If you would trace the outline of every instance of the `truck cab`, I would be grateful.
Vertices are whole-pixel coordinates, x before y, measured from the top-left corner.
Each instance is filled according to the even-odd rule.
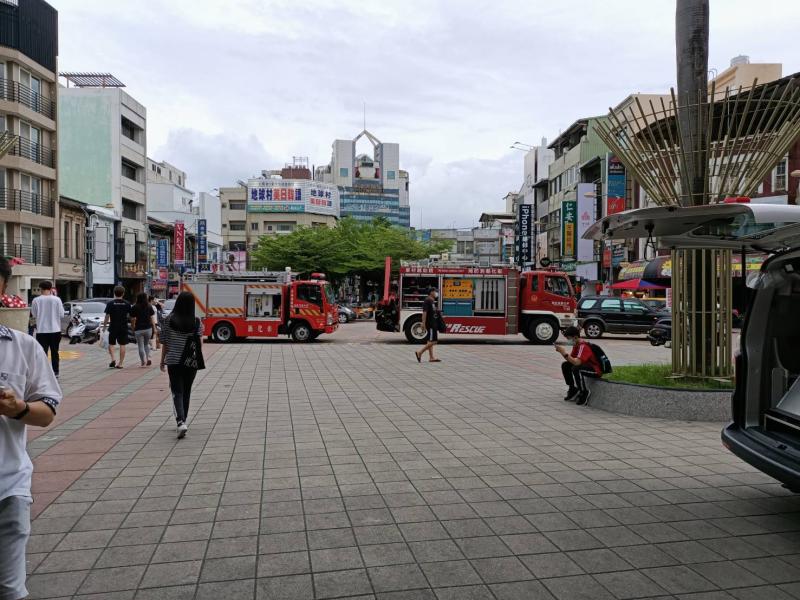
[[[520,316],[520,330],[529,340],[540,343],[549,343],[557,338],[559,331],[576,324],[576,301],[574,288],[566,273],[553,270],[533,270],[520,273],[520,290],[519,294]]]

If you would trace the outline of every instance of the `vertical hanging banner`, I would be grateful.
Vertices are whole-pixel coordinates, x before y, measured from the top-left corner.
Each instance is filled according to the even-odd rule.
[[[208,261],[207,229],[207,219],[199,219],[197,223],[198,263],[204,263]]]
[[[167,267],[169,264],[169,240],[165,238],[161,238],[157,240],[157,251],[156,266],[160,268],[163,267]]]
[[[185,226],[183,221],[176,221],[174,227],[175,265],[185,265]]]
[[[577,202],[574,200],[564,200],[561,204],[562,236],[562,244],[561,253],[563,258],[575,258],[576,254],[576,239],[577,217]]]
[[[595,185],[590,183],[579,183],[577,186],[577,231],[576,235],[577,239],[577,260],[583,262],[590,262],[595,260],[594,251],[594,240],[583,240],[583,236],[587,230],[595,221],[595,208],[596,202]]]
[[[606,209],[606,215],[610,215],[621,212],[626,211],[626,168],[619,158],[609,152],[606,157],[607,204]]]
[[[522,265],[532,262],[532,245],[531,241],[532,227],[532,205],[528,204],[519,204],[517,217],[515,246],[516,252],[516,260],[517,264]]]

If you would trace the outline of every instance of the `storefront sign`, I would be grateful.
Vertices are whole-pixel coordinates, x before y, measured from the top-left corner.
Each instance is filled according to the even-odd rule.
[[[595,188],[594,184],[580,183],[577,186],[577,260],[583,262],[589,262],[594,260],[594,240],[583,240],[583,235],[587,230],[595,221],[595,206],[596,200],[594,192]]]
[[[207,262],[208,258],[207,229],[207,219],[199,219],[197,223],[197,233],[198,255],[198,262],[203,263]]]
[[[185,262],[185,225],[183,221],[176,221],[174,227],[175,263],[177,265],[183,265]]]
[[[522,265],[532,262],[532,246],[531,242],[532,226],[532,205],[528,204],[519,204],[517,218],[515,248],[517,264]]]
[[[573,200],[564,200],[561,204],[562,236],[562,242],[561,253],[563,257],[575,258],[576,254],[576,238],[577,216],[577,202]]]
[[[247,212],[254,213],[290,212],[307,212],[328,215],[339,216],[339,192],[337,187],[331,184],[310,180],[294,180],[255,178],[248,181],[248,189]]]
[[[158,271],[158,280],[161,281],[165,282],[168,280],[169,276],[168,270],[165,268],[159,268]]]
[[[606,213],[608,215],[623,212],[626,208],[626,170],[624,165],[619,158],[609,152],[606,156],[606,171],[607,191],[606,196],[607,200]]]
[[[157,252],[156,265],[159,267],[167,267],[169,264],[169,240],[165,238],[161,238],[157,240]]]

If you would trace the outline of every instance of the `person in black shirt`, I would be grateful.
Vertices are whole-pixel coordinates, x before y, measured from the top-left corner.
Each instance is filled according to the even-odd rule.
[[[131,316],[133,323],[134,334],[138,349],[140,361],[141,368],[152,365],[150,356],[151,352],[151,339],[155,334],[155,310],[148,300],[147,294],[143,292],[137,295],[136,302],[131,309]]]
[[[434,357],[434,347],[438,341],[437,316],[437,308],[438,290],[433,288],[423,303],[423,309],[422,324],[425,330],[426,338],[426,345],[419,351],[415,351],[415,355],[418,362],[421,362],[422,355],[427,351],[429,354],[429,362],[441,362],[441,360]]]
[[[111,357],[110,368],[123,368],[123,363],[125,358],[126,348],[128,341],[128,328],[131,309],[131,304],[123,298],[125,290],[121,285],[114,288],[114,299],[106,305],[104,322],[103,326],[108,328],[109,339],[108,340],[108,349]],[[119,343],[119,362],[115,361],[114,346]]]

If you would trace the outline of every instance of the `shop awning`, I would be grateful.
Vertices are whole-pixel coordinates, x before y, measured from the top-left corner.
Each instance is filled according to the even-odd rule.
[[[665,286],[657,284],[637,278],[638,279],[630,279],[618,282],[610,286],[613,289],[633,290],[650,289],[666,289]]]
[[[622,281],[636,279],[656,280],[671,279],[672,271],[671,256],[659,256],[649,262],[644,260],[622,263],[617,280]],[[759,271],[766,257],[762,255],[747,255],[746,260],[746,269],[748,273]],[[731,262],[733,277],[742,277],[741,255],[733,254]]]

